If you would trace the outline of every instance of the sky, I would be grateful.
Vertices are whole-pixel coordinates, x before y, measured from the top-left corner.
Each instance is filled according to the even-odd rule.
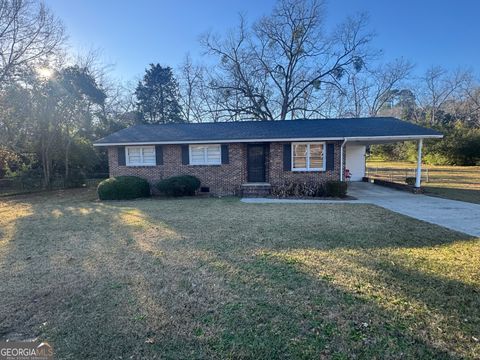
[[[164,66],[178,67],[188,52],[195,62],[205,62],[199,40],[200,35],[210,31],[221,34],[238,25],[238,16],[241,12],[251,21],[268,14],[274,5],[275,0],[150,0],[123,1],[119,0],[46,0],[46,3],[65,24],[73,52],[86,52],[92,49],[99,50],[104,61],[112,65],[112,75],[121,81],[138,80],[149,63],[159,63]],[[449,69],[472,68],[476,73],[480,74],[480,0],[328,0],[326,7],[326,20],[327,28],[335,26],[348,16],[361,12],[369,14],[369,26],[377,34],[372,44],[374,48],[383,50],[385,61],[403,57],[416,65],[415,71],[420,74],[433,65],[440,65]]]

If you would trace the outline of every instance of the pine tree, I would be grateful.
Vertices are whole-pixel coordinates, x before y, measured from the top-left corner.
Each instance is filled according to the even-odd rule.
[[[161,123],[184,122],[181,116],[181,108],[178,101],[179,97],[178,84],[170,67],[163,67],[159,64],[150,64],[150,68],[146,70],[144,77],[138,84],[135,93],[137,100],[137,107],[141,120],[146,123],[154,124]]]

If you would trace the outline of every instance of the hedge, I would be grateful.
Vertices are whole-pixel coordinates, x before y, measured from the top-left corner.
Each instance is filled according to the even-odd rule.
[[[126,200],[145,197],[150,197],[150,186],[147,180],[133,176],[117,176],[119,177],[110,178],[103,181],[98,185],[97,191],[98,195],[101,200]]]
[[[416,181],[416,178],[414,177],[406,177],[405,182],[407,184],[412,186],[415,185]]]
[[[347,193],[347,183],[342,181],[327,181],[325,187],[326,191],[326,195],[330,197],[337,197],[342,198],[346,197]]]
[[[156,184],[156,188],[164,195],[177,197],[180,196],[190,196],[195,195],[195,192],[199,189],[201,184],[199,179],[193,176],[187,175],[183,175],[181,176],[176,176],[164,179],[160,181]]]

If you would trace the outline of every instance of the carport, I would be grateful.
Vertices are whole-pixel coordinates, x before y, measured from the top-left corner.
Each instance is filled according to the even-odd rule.
[[[366,149],[368,145],[386,144],[407,141],[413,141],[417,142],[417,162],[415,187],[418,188],[421,186],[422,154],[423,140],[431,138],[442,138],[444,135],[435,134],[430,135],[414,135],[394,136],[356,137],[345,137],[341,146],[341,166],[343,170],[340,175],[343,182],[347,170],[351,175],[350,181],[362,181],[362,179],[365,175],[366,163]]]

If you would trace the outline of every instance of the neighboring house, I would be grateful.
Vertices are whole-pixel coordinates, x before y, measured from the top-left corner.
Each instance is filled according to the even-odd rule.
[[[153,183],[161,179],[176,175],[188,174],[198,177],[202,184],[202,191],[218,195],[268,193],[271,187],[289,182],[324,182],[328,180],[344,180],[345,170],[349,170],[352,182],[361,180],[365,173],[365,145],[410,140],[419,141],[419,161],[421,157],[422,140],[426,138],[442,138],[441,134],[434,130],[389,117],[385,118],[360,118],[270,121],[253,121],[210,123],[147,125],[138,125],[121,130],[95,142],[94,146],[108,146],[110,176],[133,175],[145,178]]]

